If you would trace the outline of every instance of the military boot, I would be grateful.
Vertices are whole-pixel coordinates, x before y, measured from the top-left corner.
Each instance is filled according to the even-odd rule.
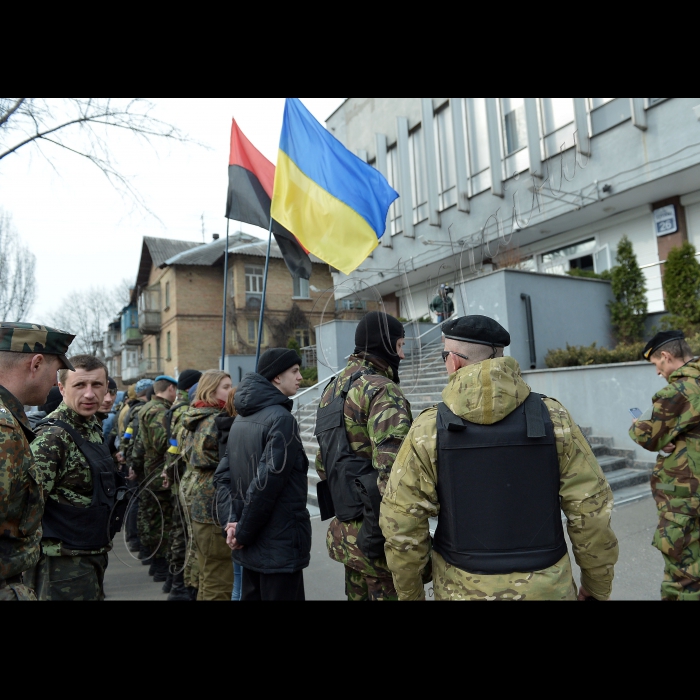
[[[150,576],[154,576],[156,571],[156,561],[155,559],[151,559],[149,563],[149,567],[148,574]]]
[[[131,552],[135,554],[140,554],[142,548],[140,542],[138,538],[134,539],[127,539],[126,543],[127,549]],[[141,558],[141,556],[138,557]]]
[[[167,579],[169,571],[169,567],[167,559],[163,557],[155,558],[154,565],[154,569],[153,578],[154,582],[165,582]]]
[[[168,601],[191,601],[192,599],[184,583],[184,579],[183,572],[180,572],[173,575],[172,588],[168,597]]]
[[[173,575],[168,569],[167,577],[163,585],[162,589],[163,593],[169,594],[171,592],[173,584]]]
[[[191,602],[192,601],[196,601],[197,599],[198,593],[198,589],[194,587],[186,587],[186,589],[190,597]]]
[[[152,553],[147,550],[142,544],[138,555],[138,559],[140,559],[142,564],[150,566],[153,560]]]

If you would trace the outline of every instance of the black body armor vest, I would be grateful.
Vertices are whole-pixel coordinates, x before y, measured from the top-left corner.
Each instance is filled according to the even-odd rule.
[[[559,483],[560,474],[553,427],[548,411],[539,394],[530,393],[525,402],[501,421],[491,425],[480,425],[463,420],[450,411],[443,402],[438,405],[437,429],[438,451],[438,479],[437,492],[440,505],[440,515],[433,545],[435,550],[449,563],[467,572],[482,575],[540,571],[554,565],[567,553],[560,513]]]
[[[342,522],[362,519],[362,526],[358,535],[357,544],[362,553],[370,559],[384,557],[384,539],[379,526],[379,509],[381,498],[377,484],[378,473],[374,468],[371,460],[355,453],[349,444],[345,425],[344,404],[351,385],[362,376],[375,373],[370,369],[363,369],[353,374],[346,382],[342,389],[327,406],[318,409],[315,431],[321,453],[321,458],[326,474],[326,480],[318,483],[319,502],[324,520],[334,515]]]
[[[42,523],[44,538],[58,539],[70,549],[83,550],[93,550],[108,546],[115,535],[121,528],[128,501],[124,478],[115,469],[115,465],[107,445],[88,442],[73,427],[61,420],[52,419],[38,424],[57,426],[63,429],[73,440],[86,459],[90,467],[93,485],[92,501],[89,507],[80,507],[59,503],[47,497]]]

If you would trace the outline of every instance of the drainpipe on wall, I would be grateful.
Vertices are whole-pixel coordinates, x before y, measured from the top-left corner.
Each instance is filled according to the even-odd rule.
[[[534,332],[532,313],[532,306],[530,294],[521,293],[521,299],[525,301],[526,315],[528,334],[528,342],[530,354],[530,369],[536,369],[536,354]]]

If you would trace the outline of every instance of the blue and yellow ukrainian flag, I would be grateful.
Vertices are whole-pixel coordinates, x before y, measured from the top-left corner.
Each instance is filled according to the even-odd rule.
[[[285,108],[271,208],[271,216],[294,235],[308,251],[348,275],[361,264],[377,245],[385,230],[389,206],[399,196],[379,171],[364,162],[347,149],[313,117],[297,98],[287,98]]]

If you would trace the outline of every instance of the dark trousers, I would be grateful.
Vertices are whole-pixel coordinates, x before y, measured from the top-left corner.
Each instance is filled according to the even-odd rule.
[[[253,571],[243,568],[241,601],[304,601],[305,597],[303,577],[303,571],[291,573],[273,574],[266,574]]]
[[[131,499],[127,509],[125,527],[127,540],[138,540],[138,514],[139,500],[136,496],[138,488],[138,483],[133,481],[131,482],[127,482],[127,487],[130,491]]]

